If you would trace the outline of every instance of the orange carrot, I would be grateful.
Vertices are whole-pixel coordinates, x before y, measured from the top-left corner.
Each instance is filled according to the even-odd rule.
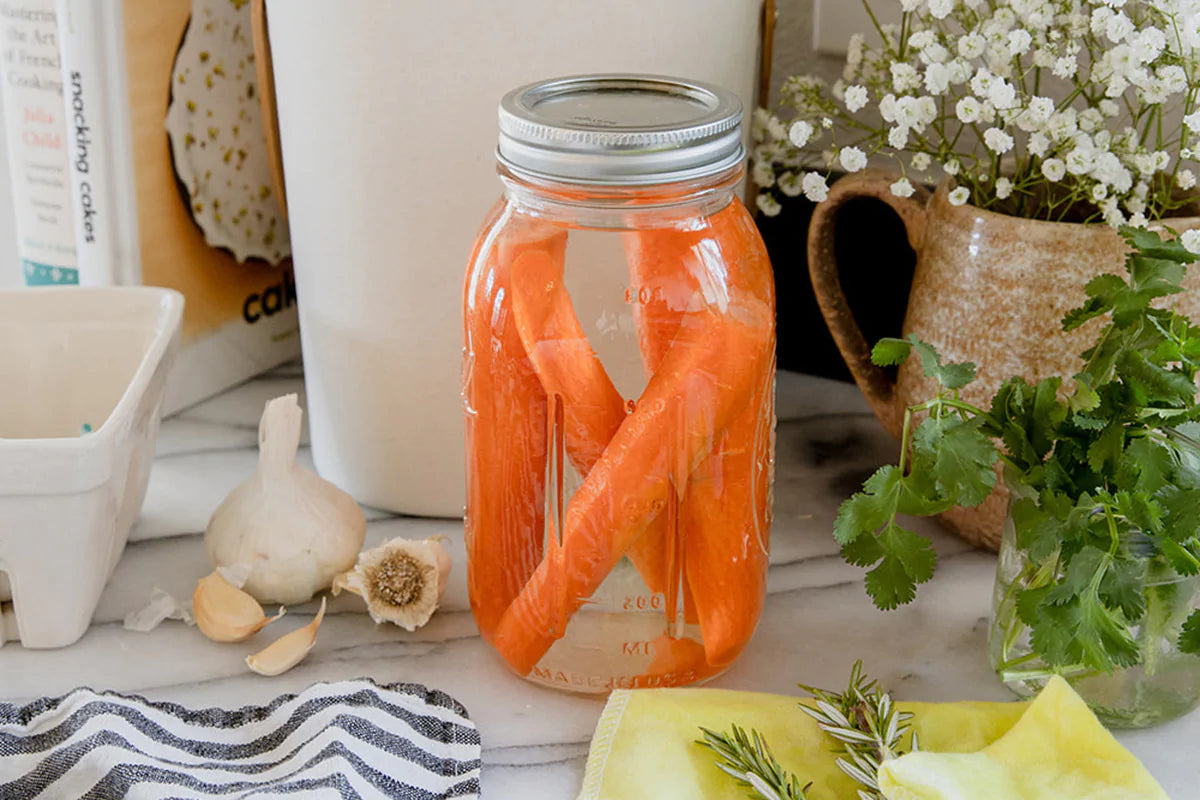
[[[719,668],[731,663],[750,638],[761,612],[765,594],[770,518],[770,490],[774,424],[773,361],[741,414],[721,436],[711,455],[690,475],[681,513],[682,558],[688,591],[685,598],[695,603],[708,663]],[[706,257],[719,263],[741,258],[747,262],[736,267],[745,287],[773,306],[773,289],[769,264],[748,214],[740,204],[733,204],[712,219],[712,230],[691,231],[663,230],[639,231],[626,235],[626,246],[640,302],[634,308],[646,370],[653,371],[670,345],[692,299],[705,283]]]
[[[571,299],[563,282],[563,260],[544,250],[528,250],[521,253],[512,264],[511,281],[514,317],[522,343],[546,393],[564,399],[565,446],[578,470],[584,477],[597,462],[626,415],[624,402],[590,343],[575,313]]]
[[[562,522],[561,551],[542,560],[500,621],[492,643],[518,672],[526,675],[565,630],[565,621],[577,611],[667,503],[669,493],[711,453],[716,436],[740,414],[769,363],[773,336],[773,306],[758,296],[740,289],[737,274],[729,275],[730,290],[720,311],[704,308],[683,320],[672,346],[653,375],[635,411],[629,415],[569,503]]]
[[[471,604],[483,636],[489,640],[502,615],[541,559],[544,534],[544,485],[546,470],[546,404],[541,385],[525,353],[512,317],[510,297],[505,292],[512,262],[525,250],[551,253],[562,259],[565,246],[564,232],[520,230],[507,233],[502,242],[479,242],[470,264],[485,256],[487,263],[471,269],[464,293],[465,344],[466,360],[463,389],[466,412],[466,434],[468,511],[464,523],[468,554],[468,585]]]
[[[563,282],[563,261],[542,250],[529,250],[517,257],[512,266],[513,311],[522,342],[547,394],[561,397],[563,402],[566,452],[582,478],[587,476],[627,415],[625,404],[588,340],[575,312],[570,296]],[[661,529],[666,517],[655,522],[638,543],[649,542],[650,546],[638,548],[637,544],[629,551],[632,560],[652,592],[665,592],[667,571]]]

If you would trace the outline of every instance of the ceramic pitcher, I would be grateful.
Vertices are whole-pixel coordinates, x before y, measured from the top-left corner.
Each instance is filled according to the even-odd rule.
[[[869,170],[840,179],[815,211],[808,234],[808,262],[817,300],[832,334],[857,383],[885,429],[898,439],[905,408],[934,396],[937,384],[924,376],[915,358],[901,367],[895,381],[870,361],[871,342],[866,341],[844,294],[834,246],[835,219],[841,206],[853,198],[870,197],[887,203],[900,216],[917,259],[910,295],[895,302],[907,302],[902,335],[914,334],[935,346],[947,362],[971,361],[978,366],[978,379],[962,391],[964,400],[986,405],[1005,378],[1019,374],[1032,382],[1055,375],[1070,377],[1083,366],[1079,356],[1106,321],[1096,320],[1068,334],[1060,326],[1065,313],[1085,301],[1085,284],[1097,274],[1122,272],[1126,246],[1114,230],[1105,225],[1036,221],[990,212],[969,205],[951,206],[946,185],[931,193],[919,188],[909,199],[892,195],[889,186],[898,176],[881,171]],[[976,509],[954,509],[941,517],[962,537],[974,543],[998,549],[1008,494],[1001,487]],[[1196,319],[1200,314],[1200,271],[1192,270],[1186,282],[1189,292],[1173,299],[1180,311]],[[1200,217],[1185,217],[1166,221],[1176,232],[1200,226]]]

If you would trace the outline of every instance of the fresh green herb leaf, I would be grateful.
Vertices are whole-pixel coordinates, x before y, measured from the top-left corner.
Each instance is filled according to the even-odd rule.
[[[1188,618],[1182,628],[1178,644],[1181,651],[1185,653],[1200,655],[1200,610],[1193,612]]]
[[[885,338],[878,341],[872,351],[872,362],[879,366],[896,366],[906,361],[911,352],[912,344],[906,340],[893,338]]]
[[[881,561],[866,574],[866,586],[868,593],[879,608],[889,610],[911,601],[915,595],[916,586],[931,579],[936,565],[936,556],[928,539],[892,523],[877,540],[885,554]]]
[[[718,756],[717,767],[749,790],[749,797],[764,800],[807,800],[806,786],[802,786],[798,778],[780,765],[762,734],[755,730],[748,732],[734,723],[729,733],[719,733],[703,727],[700,728],[704,738],[696,743],[713,751]]]
[[[1118,423],[1109,423],[1098,438],[1090,445],[1087,451],[1087,462],[1091,469],[1097,472],[1101,472],[1109,465],[1116,465],[1120,460],[1124,452],[1125,427]]]
[[[940,418],[928,417],[918,428],[913,438],[914,448],[931,454],[930,467],[938,492],[955,505],[973,506],[982,502],[991,493],[996,477],[993,466],[999,455],[989,438],[980,432],[981,422],[978,418],[965,422],[954,414]]]
[[[943,364],[941,356],[933,346],[920,340],[914,335],[910,335],[907,340],[920,359],[925,375],[936,380],[945,388],[951,390],[957,390],[973,381],[976,376],[976,366],[970,362]]]
[[[898,500],[901,476],[898,468],[890,465],[881,468],[866,481],[863,492],[858,493],[842,504],[835,522],[834,535],[840,545],[848,545],[865,533],[873,533],[885,525],[894,514]]]

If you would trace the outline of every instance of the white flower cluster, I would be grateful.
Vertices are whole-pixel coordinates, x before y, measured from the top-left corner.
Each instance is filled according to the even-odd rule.
[[[953,176],[950,203],[976,205],[1038,219],[1095,218],[1113,224],[1143,225],[1180,207],[1182,194],[1197,185],[1197,174],[1183,164],[1200,153],[1200,0],[901,0],[905,18],[901,26],[879,25],[872,36],[851,36],[842,79],[831,86],[812,76],[791,77],[785,84],[779,114],[760,109],[754,114],[753,178],[761,190],[757,202],[765,215],[780,213],[780,195],[824,200],[830,171],[858,172],[872,160],[892,159],[903,175],[891,188],[899,197],[912,195],[915,184]]]

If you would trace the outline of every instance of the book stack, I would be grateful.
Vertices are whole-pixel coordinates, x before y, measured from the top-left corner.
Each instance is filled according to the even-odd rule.
[[[263,129],[248,3],[223,0],[128,0],[101,4],[88,0],[10,0],[0,4],[0,68],[22,273],[26,285],[152,285],[177,289],[187,298],[180,357],[164,404],[168,414],[299,355],[300,345],[289,241],[280,190],[272,183]]]

